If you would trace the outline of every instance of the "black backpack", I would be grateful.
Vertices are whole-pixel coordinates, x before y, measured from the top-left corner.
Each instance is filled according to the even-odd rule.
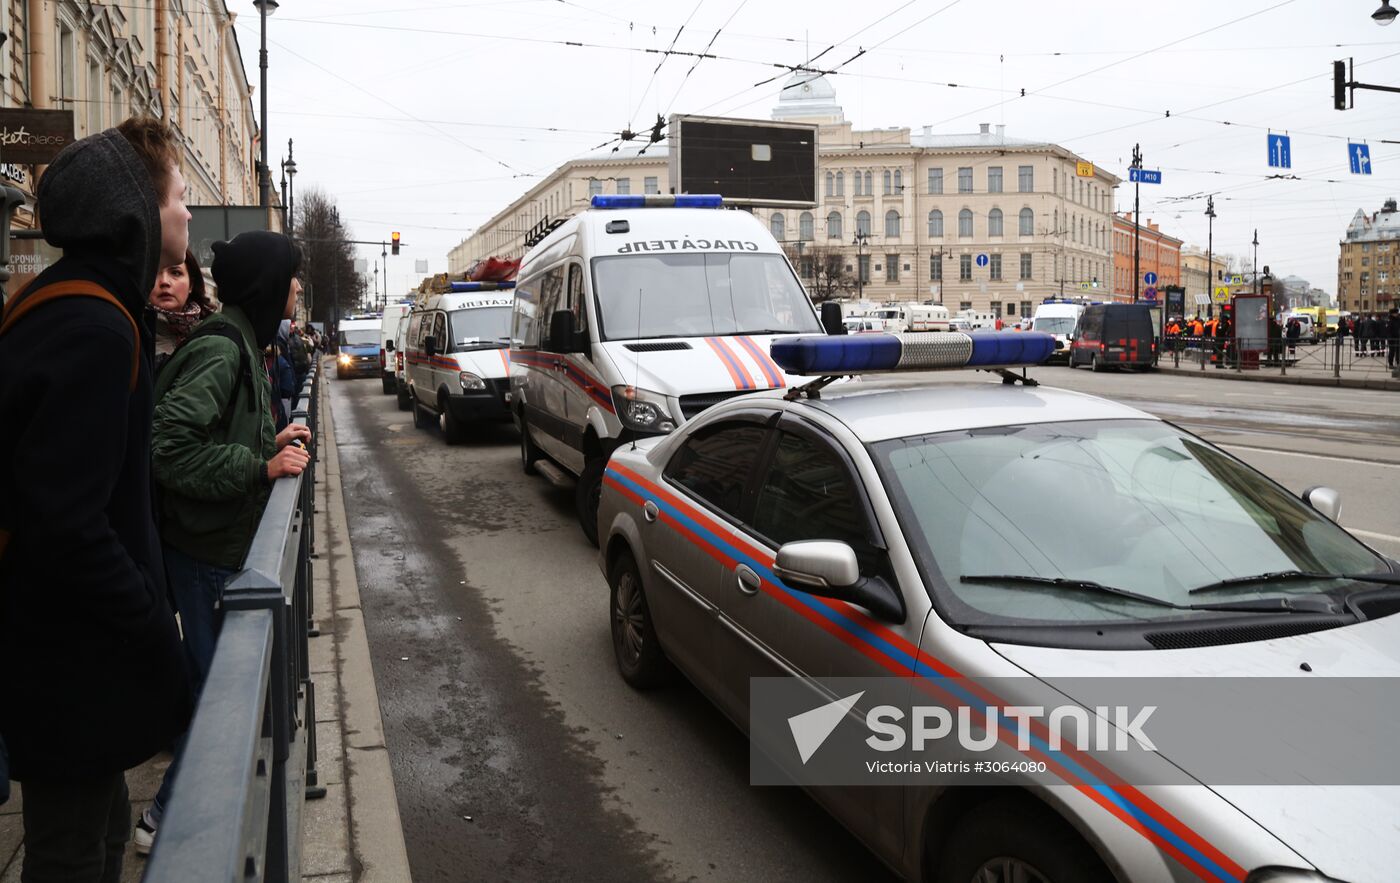
[[[242,333],[232,326],[225,324],[202,324],[180,343],[172,353],[157,365],[157,377],[166,369],[175,353],[197,338],[211,336],[223,337],[236,345],[239,356],[239,374],[247,388],[247,410],[252,413],[256,406],[256,399],[253,373]],[[226,407],[218,425],[221,430],[226,430],[232,418],[232,407]]]

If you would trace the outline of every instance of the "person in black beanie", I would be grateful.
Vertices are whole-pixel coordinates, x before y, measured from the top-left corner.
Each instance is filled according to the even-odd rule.
[[[292,441],[310,439],[305,425],[290,425],[278,433],[274,427],[273,395],[261,354],[273,341],[283,319],[292,317],[301,288],[297,275],[301,253],[285,235],[260,231],[241,234],[230,242],[215,242],[211,271],[224,309],[202,321],[170,358],[157,379],[152,448],[152,467],[158,490],[162,545],[171,586],[181,618],[185,652],[197,692],[207,677],[219,629],[218,604],[225,582],[240,568],[252,542],[274,480],[302,473],[310,456]],[[179,767],[178,752],[154,801],[138,821],[135,838],[138,853],[148,854]]]

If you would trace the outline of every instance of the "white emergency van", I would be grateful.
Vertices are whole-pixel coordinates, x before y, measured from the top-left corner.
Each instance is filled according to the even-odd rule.
[[[791,386],[802,379],[786,376],[768,356],[775,335],[844,333],[838,303],[823,304],[824,324],[770,231],[750,213],[723,209],[720,196],[637,196],[594,196],[591,208],[569,219],[537,243],[524,257],[515,293],[511,357],[512,412],[521,433],[522,466],[528,474],[540,469],[553,481],[563,477],[559,468],[576,477],[576,507],[585,535],[595,541],[597,503],[605,466],[613,450],[630,439],[666,434],[716,402],[753,391]]]
[[[950,313],[946,306],[938,304],[911,304],[906,307],[908,322],[908,332],[943,332],[950,331]]]
[[[1056,348],[1049,360],[1068,362],[1075,330],[1080,317],[1086,308],[1084,304],[1072,301],[1054,298],[1049,298],[1037,306],[1033,317],[1031,330],[1047,333],[1055,336]]]
[[[401,339],[396,336],[398,331],[401,318],[411,310],[412,305],[410,301],[386,305],[382,314],[380,328],[379,362],[383,394],[392,394],[396,392],[394,368],[394,350],[401,345]]]
[[[422,307],[411,311],[405,339],[404,359],[408,400],[414,412],[415,424],[421,428],[439,424],[448,444],[462,443],[469,425],[483,421],[504,421],[510,419],[509,359],[512,283],[453,282],[453,292],[430,295]]]
[[[405,356],[405,350],[408,337],[407,333],[411,319],[411,310],[400,315],[394,335],[395,347],[392,357],[393,375],[397,406],[400,411],[408,411],[412,406],[412,401],[409,397]]]

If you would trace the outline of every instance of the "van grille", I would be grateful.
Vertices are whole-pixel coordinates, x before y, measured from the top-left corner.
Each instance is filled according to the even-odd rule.
[[[744,394],[743,391],[733,391],[731,392],[708,393],[687,395],[680,396],[680,404],[683,416],[688,420],[705,410],[728,399]]]

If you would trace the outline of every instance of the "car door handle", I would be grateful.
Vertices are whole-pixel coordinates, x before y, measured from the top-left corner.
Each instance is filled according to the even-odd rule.
[[[757,595],[760,589],[761,581],[757,573],[745,565],[739,564],[736,569],[736,580],[739,591],[747,595]]]
[[[659,514],[658,506],[652,500],[646,500],[643,505],[644,516],[647,522],[655,522]]]

